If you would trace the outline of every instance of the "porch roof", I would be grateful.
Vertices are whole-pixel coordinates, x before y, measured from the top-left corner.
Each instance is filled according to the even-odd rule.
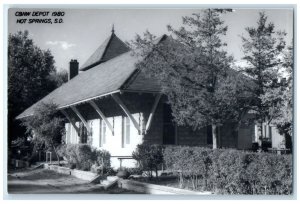
[[[60,109],[68,106],[73,105],[96,98],[112,93],[120,91],[124,83],[135,73],[136,68],[135,64],[139,61],[138,57],[133,56],[131,52],[127,52],[106,62],[100,64],[86,71],[82,72],[72,79],[55,90],[17,116],[17,119],[19,119],[33,115],[35,107],[42,102],[52,102],[58,105]],[[148,79],[148,81],[144,83],[152,83]],[[149,86],[154,88],[158,86]]]

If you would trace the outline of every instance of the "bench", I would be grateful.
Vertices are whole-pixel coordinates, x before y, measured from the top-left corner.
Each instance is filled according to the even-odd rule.
[[[131,156],[116,156],[117,158],[120,162],[120,170],[122,167],[122,161],[126,159],[133,159],[133,157]]]

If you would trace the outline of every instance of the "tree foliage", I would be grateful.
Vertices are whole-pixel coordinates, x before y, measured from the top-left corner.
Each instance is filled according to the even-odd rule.
[[[57,110],[57,105],[53,103],[41,103],[34,109],[34,115],[30,117],[23,119],[23,124],[26,128],[28,133],[33,134],[33,140],[34,144],[42,146],[44,145],[47,149],[53,149],[56,153],[56,148],[60,143],[61,145],[62,137],[64,134],[64,120],[59,114]]]
[[[24,129],[20,126],[20,122],[15,120],[15,117],[27,108],[39,100],[57,87],[58,83],[51,76],[56,74],[56,70],[54,64],[54,58],[49,50],[42,50],[37,46],[34,43],[32,39],[30,39],[28,31],[20,32],[9,34],[8,43],[8,137],[10,141],[18,137],[24,136]]]
[[[147,171],[149,176],[152,177],[152,171],[155,171],[156,173],[156,179],[158,176],[158,170],[163,163],[163,150],[162,146],[158,145],[153,145],[143,144],[139,144],[141,145],[137,145],[137,147],[135,151],[132,154],[133,159],[134,159],[138,162],[139,166],[142,170]]]
[[[266,88],[265,92],[260,98],[264,106],[268,108],[269,117],[269,121],[276,125],[280,133],[285,136],[285,141],[286,147],[291,148],[292,125],[293,109],[293,96],[292,98],[293,90],[293,48],[289,47],[283,54],[283,62],[280,68],[280,72],[278,73],[278,77],[280,77],[280,82],[274,87],[270,87]]]
[[[68,81],[68,72],[65,70],[61,70],[63,71],[56,71],[50,74],[50,76],[49,76],[51,81],[53,81],[55,83],[56,87],[59,87]]]
[[[189,17],[183,17],[183,26],[177,30],[168,25],[169,30],[175,38],[167,37],[157,38],[147,30],[143,37],[137,35],[131,46],[137,51],[135,53],[144,59],[137,65],[147,76],[157,78],[161,84],[163,93],[167,95],[170,103],[175,121],[180,125],[188,125],[197,128],[212,124],[214,129],[229,120],[234,121],[240,120],[241,114],[245,104],[245,100],[242,104],[240,98],[244,92],[243,88],[244,78],[238,73],[231,69],[233,58],[227,54],[225,50],[226,44],[222,40],[227,31],[227,27],[221,19],[221,14],[228,12],[228,10],[216,9],[207,9],[202,12]]]
[[[284,51],[286,44],[284,40],[286,33],[282,31],[275,31],[275,27],[272,22],[268,23],[266,13],[259,13],[259,18],[257,22],[257,27],[247,27],[246,30],[249,37],[242,37],[243,42],[244,58],[249,64],[244,70],[245,73],[254,79],[256,86],[252,87],[251,91],[255,97],[255,102],[251,108],[255,111],[256,119],[258,123],[262,125],[263,121],[269,124],[273,122],[277,123],[276,120],[284,123],[291,123],[291,113],[292,109],[291,104],[292,85],[291,81],[292,69],[292,50],[284,55]],[[283,68],[288,75],[288,81],[283,83],[279,79],[283,77],[280,74],[280,69]],[[260,127],[260,128],[262,132],[262,127]]]

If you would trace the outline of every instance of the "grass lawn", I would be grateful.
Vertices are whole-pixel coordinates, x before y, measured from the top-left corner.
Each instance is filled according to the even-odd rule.
[[[90,193],[99,194],[135,194],[136,192],[129,191],[124,189],[117,188],[117,187],[107,190],[102,189],[99,185],[91,184],[84,180],[79,179],[75,177],[68,175],[60,174],[56,172],[50,170],[42,169],[28,170],[22,169],[24,170],[9,170],[8,175],[8,193],[13,194],[54,194],[83,193],[92,194]]]

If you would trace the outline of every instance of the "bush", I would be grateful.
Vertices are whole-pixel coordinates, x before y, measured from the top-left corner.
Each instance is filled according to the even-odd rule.
[[[128,172],[130,176],[131,175],[142,175],[143,173],[143,169],[139,168],[141,167],[132,168],[120,167],[122,168],[118,168],[117,171],[118,172],[124,170]]]
[[[100,150],[94,149],[95,159],[96,159],[95,161],[96,165],[101,166],[104,168],[105,168],[109,169],[111,166],[110,160],[110,156],[111,156],[109,152],[104,150]]]
[[[123,170],[119,170],[116,176],[120,178],[127,179],[130,175],[130,174],[127,170],[123,169],[125,170],[121,169]]]
[[[66,147],[66,153],[65,157],[66,157],[68,162],[70,166],[75,164],[76,165],[76,169],[87,171],[89,171],[95,160],[95,156],[90,146],[86,144],[68,144]]]
[[[110,160],[110,154],[109,152],[104,150],[100,150],[94,149],[93,151],[95,159],[95,161],[93,161],[93,166],[92,170],[94,173],[101,174],[111,175],[112,173],[111,165]]]
[[[126,168],[126,169],[129,173],[131,175],[142,175],[143,174],[143,170],[140,168]]]
[[[156,178],[158,175],[158,170],[163,163],[163,153],[162,146],[158,145],[151,145],[145,144],[141,144],[137,146],[136,150],[132,153],[133,159],[135,159],[138,163],[140,168],[145,171],[148,171],[148,174],[151,179],[152,177],[152,171],[155,171],[156,173]]]
[[[210,170],[212,175],[210,179],[211,181],[210,183],[212,188],[216,190],[218,193],[225,194],[243,194],[245,185],[241,177],[245,172],[245,162],[244,164],[245,159],[245,155],[242,151],[234,150],[225,150],[221,151],[215,150],[216,155],[212,155],[212,165]]]
[[[256,159],[247,166],[244,176],[243,174],[244,178],[250,184],[248,190],[253,194],[292,194],[292,160],[291,155],[278,155],[263,153],[264,154],[259,154],[254,157]]]
[[[89,145],[85,144],[68,144],[59,148],[58,153],[61,157],[63,157],[67,160],[69,167],[75,168],[81,170],[88,171],[92,170],[96,173],[104,173],[110,169],[110,153],[104,150],[98,150],[93,148]]]
[[[164,149],[164,157],[165,163],[168,169],[172,170],[175,172],[179,173],[179,184],[181,188],[185,187],[184,184],[188,182],[184,182],[185,179],[189,179],[193,187],[193,189],[197,189],[199,182],[203,182],[206,183],[207,181],[206,179],[212,162],[208,155],[210,153],[208,149],[201,148],[197,147],[186,147],[174,146],[170,146]]]
[[[292,194],[292,155],[277,155],[266,153],[257,153],[228,149],[219,149],[215,150],[199,147],[186,147],[174,146],[172,147],[166,147],[163,153],[166,167],[174,172],[179,172],[180,187],[185,187],[184,184],[191,183],[193,189],[209,190],[221,194]]]

